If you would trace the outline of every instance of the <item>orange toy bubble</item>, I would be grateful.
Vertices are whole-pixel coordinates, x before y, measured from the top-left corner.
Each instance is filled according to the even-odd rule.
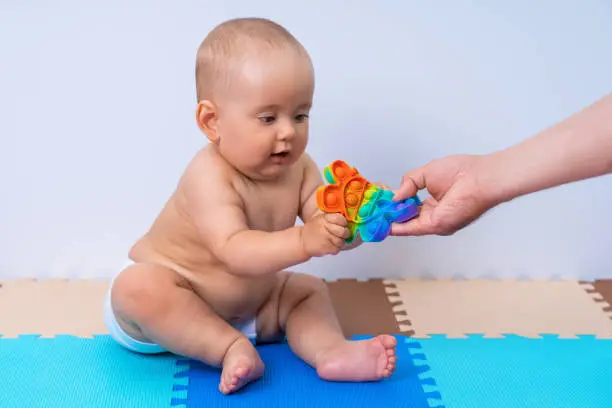
[[[335,206],[337,203],[337,198],[335,194],[330,193],[326,195],[326,199],[325,202],[326,206]]]
[[[359,198],[357,195],[349,193],[345,198],[346,204],[352,207],[353,207],[357,206],[359,202]]]

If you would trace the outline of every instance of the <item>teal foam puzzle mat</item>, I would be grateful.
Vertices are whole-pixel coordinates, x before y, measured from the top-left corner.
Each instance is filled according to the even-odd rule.
[[[129,408],[142,407],[153,408],[170,406],[171,399],[177,395],[177,391],[172,389],[178,384],[174,375],[177,371],[176,356],[169,354],[154,356],[143,356],[132,353],[120,347],[108,336],[95,336],[91,339],[68,336],[58,336],[54,338],[42,338],[33,335],[14,338],[0,338],[0,408],[41,408],[72,407],[76,408],[123,407]]]
[[[501,338],[486,338],[474,334],[466,338],[447,338],[443,335],[433,335],[428,339],[419,339],[422,354],[430,369],[430,374],[436,381],[441,397],[441,403],[447,408],[519,408],[612,408],[612,339],[598,339],[593,336],[580,336],[576,339],[563,338],[553,335],[545,335],[534,339],[511,335]]]
[[[285,343],[258,347],[267,368],[263,378],[236,395],[226,397],[217,392],[219,371],[172,354],[154,355],[141,355],[129,352],[118,345],[107,335],[91,338],[22,336],[18,338],[0,338],[0,407],[40,408],[71,407],[149,407],[296,406],[368,407],[372,406],[470,408],[490,407],[565,408],[612,408],[612,340],[585,336],[570,340],[547,334],[536,340],[513,335],[497,339],[474,335],[463,338],[448,338],[442,334],[419,340],[398,335],[398,369],[393,377],[378,383],[330,383],[319,379],[314,371],[294,355]]]

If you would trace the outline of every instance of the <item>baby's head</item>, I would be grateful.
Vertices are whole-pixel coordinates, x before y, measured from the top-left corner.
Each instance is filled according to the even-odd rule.
[[[196,65],[196,83],[198,103],[196,118],[200,128],[228,162],[252,179],[271,179],[279,176],[298,160],[304,151],[308,140],[308,116],[314,94],[314,71],[308,52],[286,29],[271,21],[259,18],[246,18],[227,21],[214,28],[204,40],[198,51]]]

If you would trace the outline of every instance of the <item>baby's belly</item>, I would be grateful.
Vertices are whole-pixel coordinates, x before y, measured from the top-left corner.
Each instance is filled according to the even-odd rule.
[[[183,230],[179,233],[157,225],[134,245],[130,252],[130,257],[137,262],[154,262],[168,267],[174,270],[188,281],[192,290],[220,316],[227,321],[237,322],[253,317],[269,297],[278,278],[274,275],[262,277],[242,277],[231,274],[227,271],[222,263],[218,261],[208,249],[201,245],[197,236],[193,236]]]

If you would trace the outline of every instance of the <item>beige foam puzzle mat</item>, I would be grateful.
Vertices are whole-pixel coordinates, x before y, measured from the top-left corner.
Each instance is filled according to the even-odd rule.
[[[80,337],[90,337],[96,334],[106,334],[102,311],[104,299],[109,283],[105,281],[83,280],[15,280],[3,282],[0,292],[0,334],[6,338],[11,338],[26,334],[39,334],[43,337],[53,337],[59,334],[69,334]]]
[[[434,280],[411,279],[393,280],[372,279],[365,281],[341,279],[326,282],[337,314],[346,336],[362,334],[402,334],[419,338],[427,337],[431,334],[444,334],[450,337],[463,337],[469,334],[483,334],[488,337],[501,337],[505,334],[516,334],[527,337],[537,337],[541,334],[553,334],[570,338],[583,334],[594,335],[599,338],[612,338],[612,280],[601,280],[593,282],[563,281],[461,280],[442,279]],[[25,334],[38,334],[44,337],[66,334],[89,338],[94,335],[108,333],[103,320],[103,303],[109,285],[109,281],[87,280],[42,280],[24,279],[5,281],[0,287],[0,336],[10,338]]]
[[[468,334],[483,334],[487,337],[502,337],[505,333],[534,338],[544,334],[556,334],[562,338],[574,338],[578,335],[587,334],[602,338],[612,338],[612,323],[608,313],[603,310],[608,304],[590,284],[573,281],[465,280],[432,280],[406,279],[385,281],[387,293],[400,322],[400,329],[405,332],[412,331],[414,338],[422,338],[432,334],[444,334],[448,337],[464,337]]]

